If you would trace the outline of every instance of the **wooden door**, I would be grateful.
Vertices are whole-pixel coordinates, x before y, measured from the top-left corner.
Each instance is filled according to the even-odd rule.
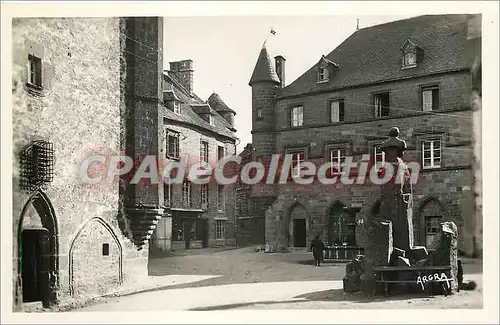
[[[32,302],[41,301],[48,304],[49,294],[50,254],[49,243],[49,234],[47,229],[41,228],[39,229],[26,229],[22,231],[22,244],[21,248],[22,252],[22,276],[23,302]]]

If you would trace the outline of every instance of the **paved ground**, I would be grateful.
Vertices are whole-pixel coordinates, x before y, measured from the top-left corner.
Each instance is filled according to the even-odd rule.
[[[190,275],[192,280],[180,285],[172,285],[165,289],[110,299],[103,303],[80,309],[80,311],[105,311],[212,310],[235,309],[312,309],[361,308],[417,308],[482,308],[482,262],[475,260],[464,260],[465,279],[475,280],[478,284],[478,289],[466,292],[462,291],[451,297],[438,296],[434,297],[396,296],[388,300],[383,297],[367,299],[358,294],[348,295],[343,293],[341,280],[345,271],[345,264],[327,265],[316,267],[309,265],[311,258],[310,254],[301,252],[278,254],[255,253],[251,247],[233,250],[203,250],[186,252],[179,256],[151,260],[149,267],[150,274],[156,276]],[[203,280],[202,275],[219,276]],[[193,275],[201,275],[197,282]]]
[[[221,251],[216,249],[210,250],[192,250],[180,256],[174,256],[166,258],[152,259],[148,265],[150,275],[188,274],[211,275],[219,275],[220,277],[194,283],[187,284],[185,287],[242,283],[277,282],[288,281],[324,281],[341,280],[345,273],[345,263],[333,264],[326,264],[320,268],[312,265],[312,253],[298,251],[287,253],[273,253],[255,252],[252,247]]]

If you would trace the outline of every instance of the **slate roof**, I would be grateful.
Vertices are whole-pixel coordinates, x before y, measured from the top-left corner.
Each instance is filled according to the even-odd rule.
[[[222,113],[226,112],[230,112],[236,115],[236,112],[227,106],[220,96],[216,93],[215,92],[210,95],[210,96],[207,101],[210,105],[213,108],[218,112]]]
[[[328,83],[317,83],[316,64],[288,86],[282,89],[278,96],[290,96],[327,89],[339,88],[396,79],[447,71],[465,69],[471,67],[470,56],[466,54],[468,50],[467,37],[467,29],[468,15],[426,15],[365,28],[357,31],[326,56],[327,59],[339,65]],[[408,39],[423,50],[423,60],[414,68],[402,69],[402,53],[401,48]]]
[[[174,90],[174,89],[171,84],[165,84],[163,88],[163,97],[164,101],[175,100],[177,100],[178,102],[179,99]]]
[[[238,139],[233,131],[234,129],[223,117],[210,107],[210,105],[195,94],[191,96],[187,91],[176,79],[169,71],[164,71],[164,78],[163,89],[167,90],[171,89],[175,93],[179,100],[181,109],[181,114],[176,114],[168,108],[164,107],[164,117],[180,124],[185,124],[199,128],[236,140]],[[201,114],[210,111],[213,115],[214,125],[211,125],[197,114],[196,110]]]
[[[239,155],[241,157],[246,157],[252,154],[253,150],[253,147],[251,143],[247,143],[247,144],[244,148]]]
[[[258,58],[252,75],[249,83],[250,87],[253,83],[261,81],[272,81],[278,83],[280,83],[279,77],[277,76],[274,63],[271,59],[264,44]]]

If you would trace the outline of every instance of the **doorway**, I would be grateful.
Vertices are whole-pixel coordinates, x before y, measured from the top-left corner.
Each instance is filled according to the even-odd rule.
[[[185,243],[185,247],[186,249],[190,249],[191,238],[192,239],[194,239],[194,227],[195,225],[193,221],[191,220],[187,220],[183,222],[183,230]]]
[[[39,190],[33,194],[23,208],[18,224],[17,240],[18,244],[17,255],[18,256],[15,304],[19,305],[25,302],[33,302],[42,301],[42,305],[46,308],[53,304],[57,304],[57,290],[59,283],[59,258],[58,253],[59,249],[57,221],[53,207],[49,199],[44,192]]]
[[[21,257],[23,293],[23,303],[42,301],[42,302],[47,300],[50,289],[49,283],[50,263],[49,231],[43,227],[39,229],[24,229],[21,234],[22,238],[22,255]]]
[[[306,227],[306,219],[296,219],[294,220],[293,221],[293,243],[294,247],[306,247],[306,242],[307,242],[306,238],[307,234]]]
[[[340,246],[347,241],[347,236],[349,235],[349,231],[346,220],[345,215],[344,205],[337,201],[328,209],[327,237],[327,244],[330,246]]]

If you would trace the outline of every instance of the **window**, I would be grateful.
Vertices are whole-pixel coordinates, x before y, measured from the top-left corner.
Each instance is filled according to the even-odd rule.
[[[28,84],[40,88],[42,87],[42,64],[41,59],[32,55],[28,55]]]
[[[344,166],[345,165],[346,151],[345,149],[331,149],[330,152],[330,161],[332,172],[333,173],[341,173]]]
[[[257,117],[258,119],[262,119],[263,117],[263,110],[264,109],[261,108],[257,109]]]
[[[300,175],[301,163],[305,161],[305,153],[303,152],[291,152],[289,153],[292,157],[291,162],[292,163],[291,168],[292,166],[292,177],[299,177]]]
[[[225,156],[225,148],[222,146],[218,146],[218,161],[222,160]]]
[[[200,140],[200,161],[207,162],[208,162],[208,157],[209,151],[208,142],[202,140],[201,142]]]
[[[328,69],[326,67],[322,67],[319,69],[318,76],[318,82],[328,81]]]
[[[225,209],[225,190],[224,185],[218,185],[217,192],[217,206],[219,211],[224,211]]]
[[[103,243],[102,246],[102,255],[105,256],[109,256],[110,252],[110,251],[109,247],[110,249],[109,243]]]
[[[183,206],[186,207],[190,207],[191,205],[191,186],[190,182],[184,182],[183,185],[182,190],[182,194]]]
[[[174,101],[174,113],[177,114],[181,114],[181,110],[180,103],[176,101]]]
[[[303,125],[303,107],[301,106],[296,107],[292,108],[291,115],[291,125],[294,127],[298,127]]]
[[[331,102],[330,107],[330,121],[333,122],[339,122],[344,121],[344,101],[345,100],[341,99],[340,100],[336,100]]]
[[[441,142],[438,140],[430,140],[426,141],[422,141],[422,152],[423,168],[439,168],[441,164]]]
[[[172,158],[178,159],[180,155],[179,148],[179,133],[170,131],[171,130],[167,130],[166,133],[166,145],[167,145],[166,149],[167,157]]]
[[[389,92],[383,92],[385,93],[374,94],[374,111],[375,117],[379,118],[380,117],[385,117],[389,116]]]
[[[201,200],[202,205],[208,206],[208,186],[207,184],[203,184],[200,186],[201,194],[200,192]]]
[[[374,151],[374,162],[377,167],[381,167],[385,162],[385,152],[384,152],[381,150],[379,145],[375,145],[374,148],[373,153]]]
[[[167,206],[171,206],[172,192],[172,184],[164,184],[164,197],[165,205]]]
[[[225,239],[226,224],[226,220],[215,220],[216,224],[216,240],[221,240]]]
[[[208,121],[210,125],[214,125],[214,118],[212,114],[208,114]]]
[[[426,219],[426,244],[427,248],[432,246],[436,236],[440,231],[440,225],[442,217],[440,216],[428,216],[424,219]]]
[[[439,90],[438,86],[433,86],[431,87],[424,87],[421,89],[422,99],[422,111],[434,111],[439,109]]]
[[[415,67],[416,65],[416,53],[414,52],[406,52],[403,57],[403,67],[409,68],[410,67]]]

